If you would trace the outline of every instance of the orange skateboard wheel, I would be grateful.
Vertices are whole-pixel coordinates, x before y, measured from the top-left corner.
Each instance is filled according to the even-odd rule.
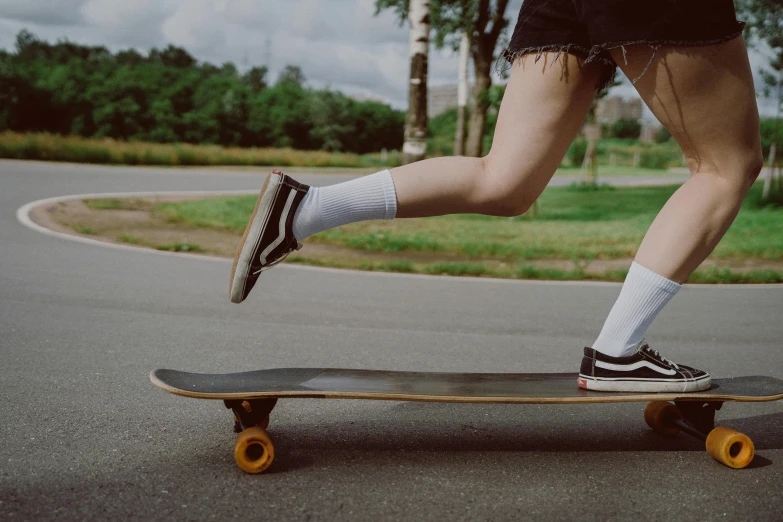
[[[739,469],[746,467],[754,458],[755,450],[754,445],[750,438],[740,432],[724,427],[719,427],[712,430],[708,435],[706,441],[706,450],[715,460],[732,468]]]
[[[244,430],[237,437],[234,454],[237,465],[244,471],[248,473],[260,473],[264,471],[270,466],[274,459],[274,446],[270,436],[263,428],[257,427],[252,427]]]
[[[669,402],[663,401],[652,401],[645,407],[644,414],[644,418],[649,427],[662,436],[675,436],[680,433],[680,429],[674,422],[682,419],[682,415],[677,406]]]

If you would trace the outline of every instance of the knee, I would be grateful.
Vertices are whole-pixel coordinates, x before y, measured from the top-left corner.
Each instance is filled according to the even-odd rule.
[[[513,217],[522,215],[528,211],[541,193],[527,184],[525,174],[517,169],[502,166],[494,159],[491,154],[482,158],[482,174],[476,181],[474,193],[477,200],[476,203],[482,214],[505,217]]]
[[[743,197],[750,189],[759,176],[763,166],[763,157],[760,146],[742,150],[724,151],[724,155],[719,159],[706,160],[702,157],[688,157],[687,160],[692,174],[710,174],[725,182],[731,189],[736,191]]]

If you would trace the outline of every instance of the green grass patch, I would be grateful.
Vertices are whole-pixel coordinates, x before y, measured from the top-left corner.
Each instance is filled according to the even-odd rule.
[[[783,272],[775,270],[752,270],[740,272],[733,271],[727,267],[719,267],[713,266],[706,270],[697,270],[689,277],[688,282],[693,283],[728,284],[733,284],[744,283],[749,284],[772,283],[783,283]]]
[[[491,271],[484,265],[479,263],[453,262],[442,262],[427,265],[424,269],[424,272],[430,274],[437,274],[457,276],[473,276],[490,275]]]
[[[399,260],[401,261],[393,261],[387,262],[382,264],[380,268],[385,271],[397,272],[406,273],[411,273],[417,271],[413,263],[409,261]]]
[[[520,265],[515,273],[515,277],[519,279],[567,280],[577,280],[588,279],[591,277],[581,269],[567,270],[552,268],[544,268],[528,265]]]
[[[191,243],[172,243],[174,244],[160,245],[155,248],[162,251],[185,252],[202,252],[204,251],[200,245]]]
[[[377,233],[371,233],[369,234],[356,234],[349,238],[345,238],[344,245],[350,248],[369,251],[380,252],[426,251],[436,251],[443,250],[437,239],[424,234],[417,234],[402,237],[391,234]],[[328,231],[324,235],[327,239],[329,236]]]
[[[678,186],[586,190],[555,187],[546,189],[539,201],[538,217],[524,216],[507,218],[478,215],[453,215],[422,219],[360,222],[322,232],[310,240],[317,242],[371,252],[427,252],[459,255],[467,262],[480,262],[486,259],[522,264],[529,259],[603,260],[632,258],[647,229],[662,206]],[[713,254],[714,259],[736,259],[783,260],[783,206],[761,203],[761,184],[756,184],[746,199],[736,220]],[[238,234],[243,231],[255,204],[256,196],[219,198],[158,205],[155,209],[188,226],[229,229]],[[458,273],[458,268],[447,269]]]
[[[76,227],[76,232],[82,234],[87,235],[91,235],[95,234],[95,232],[92,228],[88,227],[78,227],[77,229]]]
[[[610,166],[612,165],[599,165],[598,172],[599,183],[603,177],[616,177],[620,176],[625,177],[671,177],[673,174],[666,169],[637,167],[622,165]],[[580,166],[561,165],[556,171],[556,175],[565,176],[578,176],[581,170]]]
[[[598,183],[590,183],[582,181],[583,182],[575,182],[568,186],[566,190],[573,192],[591,192],[612,191],[616,189],[614,186],[608,184]]]
[[[228,229],[239,233],[243,232],[255,206],[256,196],[232,196],[227,197],[188,201],[177,203],[167,203],[158,205],[153,209],[157,213],[161,213],[169,223],[183,223],[191,226],[207,228]]]
[[[137,237],[125,234],[121,234],[123,235],[118,236],[117,240],[120,242],[130,244],[139,244],[141,241],[141,239]]]

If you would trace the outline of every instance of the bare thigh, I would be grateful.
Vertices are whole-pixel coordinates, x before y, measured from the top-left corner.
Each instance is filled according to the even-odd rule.
[[[740,37],[721,44],[696,47],[661,47],[649,68],[635,84],[637,91],[656,117],[669,131],[681,147],[689,163],[692,173],[709,173],[725,177],[729,181],[742,181],[750,163],[757,163],[761,155],[759,131],[759,120],[751,71],[744,40]],[[629,78],[638,77],[649,63],[653,50],[647,46],[631,46],[627,49],[627,64],[620,48],[611,50],[612,57]]]
[[[592,66],[581,66],[577,58],[566,54],[544,53],[537,62],[534,55],[526,55],[515,61],[499,112],[491,151],[483,158],[457,157],[433,158],[399,167],[391,170],[398,198],[397,217],[419,217],[459,213],[478,213],[503,216],[521,215],[536,200],[548,183],[582,124],[596,93],[599,72]]]
[[[597,69],[589,65],[582,67],[578,59],[572,55],[562,54],[556,59],[556,53],[544,53],[536,63],[534,54],[526,55],[516,61],[501,105],[491,150],[485,160],[494,178],[505,190],[519,198],[524,209],[534,202],[547,185],[582,125],[596,94],[596,86],[599,78]]]

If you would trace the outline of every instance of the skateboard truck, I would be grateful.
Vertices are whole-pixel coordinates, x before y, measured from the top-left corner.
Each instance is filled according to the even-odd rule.
[[[700,401],[680,400],[673,403],[664,401],[654,401],[649,403],[645,409],[644,416],[646,423],[657,433],[664,436],[675,436],[682,432],[705,442],[707,452],[717,461],[733,468],[744,468],[750,463],[754,456],[755,451],[753,443],[749,437],[737,431],[723,427],[715,427],[714,420],[716,411],[722,407],[723,401]]]
[[[719,401],[674,401],[674,404],[682,415],[682,419],[675,421],[680,430],[698,439],[706,441],[708,435],[715,427],[715,413],[722,407],[723,403]]]
[[[269,415],[277,403],[276,397],[271,399],[228,400],[223,401],[226,407],[234,412],[235,416],[234,433],[240,433],[247,428],[256,427],[260,427],[265,430],[269,422]]]

